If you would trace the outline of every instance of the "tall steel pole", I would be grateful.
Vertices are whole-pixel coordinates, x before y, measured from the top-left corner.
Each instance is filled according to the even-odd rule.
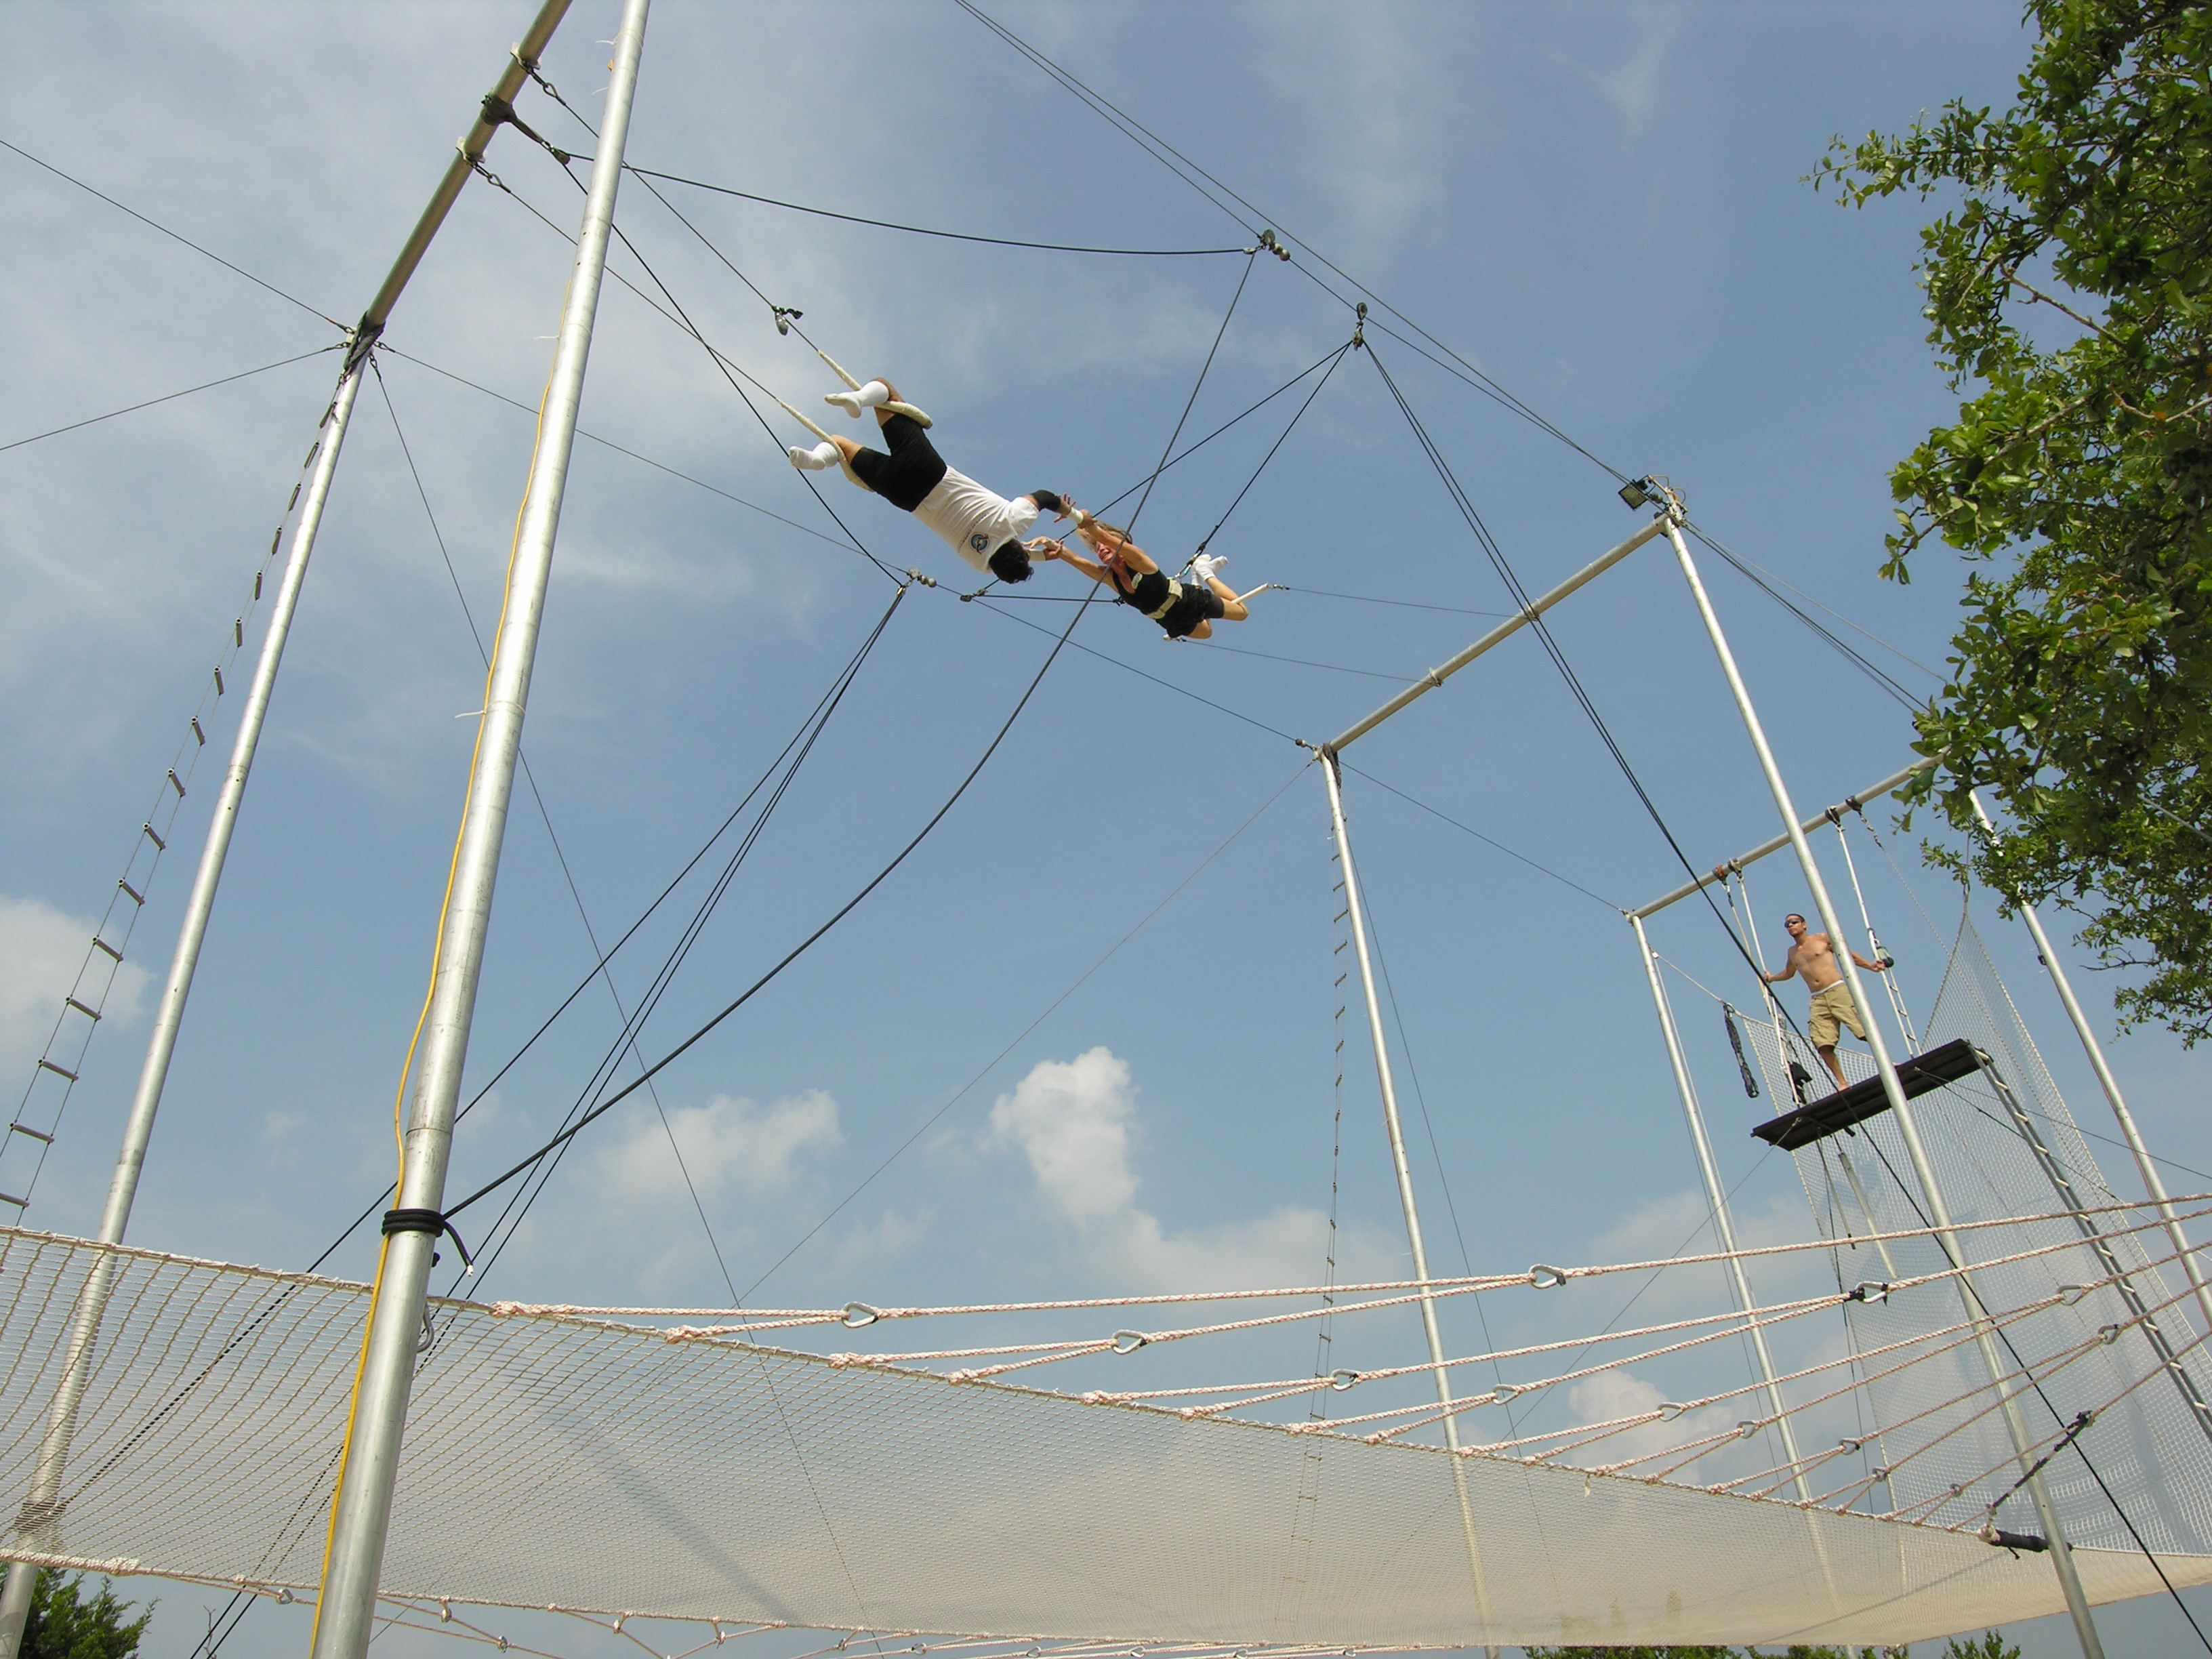
[[[2034,906],[2023,903],[2016,906],[2102,1089],[2142,1178],[2193,1290],[2208,1332],[2212,1332],[2212,1290],[2185,1235],[2178,1214],[2102,1049],[2093,1026],[2073,989]],[[1986,832],[1994,836],[1996,829],[1976,793],[1969,792],[1978,819]]]
[[[120,1243],[125,1235],[198,962],[329,490],[368,356],[393,307],[500,123],[500,116],[547,45],[572,0],[546,0],[457,149],[456,156],[353,335],[339,386],[325,416],[306,494],[227,771],[206,836],[125,1126],[97,1236],[100,1243]],[[98,1335],[112,1285],[112,1259],[98,1260],[81,1289],[31,1491],[12,1530],[34,1547],[48,1540],[62,1503],[61,1486],[76,1416],[94,1368]],[[40,1570],[11,1562],[0,1595],[0,1659],[17,1659]]]
[[[1491,1615],[1486,1575],[1463,1467],[1454,1400],[1432,1297],[1429,1291],[1430,1274],[1370,961],[1364,913],[1342,805],[1337,759],[1332,749],[1320,754],[1337,847],[1344,874],[1345,889],[1391,1155],[1419,1291],[1419,1301],[1440,1405],[1445,1408],[1443,1426],[1462,1526],[1468,1559],[1486,1644],[1490,1641]]]
[[[340,1468],[312,1644],[313,1659],[362,1659],[374,1630],[375,1604],[464,1065],[555,541],[604,270],[649,0],[625,0],[588,193],[509,569],[505,603],[487,681],[486,702],[448,886],[407,1103],[397,1206],[390,1212]]]
[[[346,368],[325,418],[315,459],[189,898],[124,1132],[96,1237],[102,1244],[120,1243],[125,1232],[197,964],[284,650],[364,368],[356,360]],[[94,1366],[99,1333],[112,1287],[116,1257],[96,1257],[76,1297],[60,1380],[52,1402],[30,1491],[15,1524],[15,1537],[38,1553],[61,1553],[49,1545],[62,1508],[62,1483],[76,1419]],[[40,1570],[19,1561],[9,1565],[0,1598],[0,1659],[16,1659]]]
[[[1756,1308],[1741,1259],[1726,1193],[1722,1185],[1678,1034],[1641,917],[1631,916],[1669,1057],[1739,1308],[1744,1315],[1771,1410],[1774,1415],[1800,1500],[1809,1504],[1813,1498],[1802,1469],[1793,1427],[1782,1395],[1765,1333],[1756,1320]]]
[[[2103,1650],[2066,1537],[2041,1472],[2034,1468],[2035,1448],[1999,1354],[1990,1317],[1972,1281],[1938,1181],[1922,1140],[1877,1020],[1866,1019],[1867,1041],[1929,1211],[1928,1218],[1954,1273],[1970,1322],[2031,1494],[2085,1659],[2104,1659]],[[1668,535],[1829,937],[1846,943],[1835,955],[1857,1008],[1871,1006],[1840,920],[1717,617],[1675,519],[1669,518]]]

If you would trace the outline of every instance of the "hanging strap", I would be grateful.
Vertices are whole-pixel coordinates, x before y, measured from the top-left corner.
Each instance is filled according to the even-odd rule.
[[[1752,1071],[1748,1065],[1736,1021],[1736,1011],[1723,1001],[1723,1008],[1729,1040],[1737,1062],[1747,1096],[1752,1098],[1758,1098],[1760,1092]]]

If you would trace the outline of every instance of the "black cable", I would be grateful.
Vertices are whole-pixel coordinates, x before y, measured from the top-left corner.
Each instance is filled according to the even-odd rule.
[[[1967,1266],[1954,1256],[1948,1239],[1937,1231],[1877,1140],[1869,1135],[1867,1141],[1958,1279],[1967,1299],[1970,1322],[1975,1320],[1977,1308],[2027,1383],[2063,1431],[2069,1427],[2069,1421],[2051,1400],[2041,1380],[2019,1352],[2006,1325],[1993,1317],[1966,1276]],[[2081,1444],[2081,1431],[2075,1429],[2069,1443],[2086,1468],[2208,1652],[2212,1655],[2212,1641],[2197,1621],[2158,1559]],[[2002,1401],[2018,1396],[2004,1395],[2002,1381],[1992,1376],[1990,1385]],[[2007,1496],[2018,1490],[2035,1471],[2031,1469]]]
[[[915,1129],[909,1135],[753,1281],[737,1298],[739,1306],[911,1147],[1158,915],[1165,909],[1206,869],[1279,800],[1304,772],[1303,766],[1209,854],[1196,863],[1179,883],[983,1066]]]
[[[1097,591],[1095,586],[1078,609],[1004,724],[953,793],[907,845],[851,899],[745,991],[658,1061],[645,1069],[638,1079],[605,1099],[564,1127],[535,1153],[456,1204],[447,1206],[446,1212],[450,1217],[540,1163],[549,1155],[566,1147],[581,1130],[622,1101],[716,1028],[839,923],[904,861],[965,793],[1001,744],[1079,625]],[[1174,445],[1204,384],[1249,276],[1253,264],[1249,258],[1177,422],[1146,487],[1146,498],[1173,452]],[[503,1217],[514,1207],[516,1199],[511,1196],[501,1213]],[[1137,513],[1131,515],[1133,527],[1141,512],[1145,500],[1140,498]],[[535,1192],[542,1192],[550,1170],[538,1182]],[[652,278],[665,295],[669,292],[655,274]],[[535,1196],[534,1192],[522,1202],[525,1212]],[[640,256],[640,262],[652,275],[651,268]],[[514,1232],[510,1226],[506,1238],[511,1239]]]
[[[204,391],[232,383],[344,348],[345,341],[332,344],[113,410],[0,445],[0,453],[5,452]]]
[[[625,162],[625,172],[804,214],[924,236],[1007,247],[1073,253],[1132,257],[1205,257],[1249,253],[1248,247],[1158,249],[1141,249],[1054,244],[960,233],[904,224],[798,204],[661,171],[641,167]]]
[[[1298,741],[1292,734],[1177,684],[1078,641],[1070,641],[1074,648],[1276,737],[1294,743]],[[999,609],[994,598],[981,601],[981,609],[1049,636],[1051,631],[1018,615]]]
[[[4,139],[0,139],[0,148],[12,152],[144,224],[337,328],[345,329],[348,325],[330,317],[312,306],[184,236]]]
[[[645,1061],[635,1048],[644,1024],[654,1012],[807,758],[908,590],[902,587],[829,696],[823,700],[795,752],[787,747],[788,760],[770,793],[647,987],[646,991],[560,1121],[564,1128],[599,1091],[611,1082],[623,1053],[635,1054],[641,1068]],[[562,1152],[507,1200],[499,1213],[483,1230],[486,1245],[471,1292],[476,1296],[538,1197],[544,1191],[566,1152]],[[638,1081],[649,1082],[649,1071]]]
[[[1355,342],[1348,339],[1329,362],[1328,369],[1304,399],[1224,512],[1197,544],[1196,554],[1201,555],[1256,483],[1263,471],[1322,390]]]
[[[1256,249],[1247,258],[1247,264],[1185,406],[1150,477],[1146,481],[1137,505],[1130,515],[1128,535],[1133,539],[1135,528],[1158,477],[1167,467],[1176,443],[1204,384],[1256,261]]]
[[[530,1157],[445,1210],[450,1217],[508,1182],[568,1141],[714,1030],[836,926],[905,861],[958,802],[1004,741],[1083,616],[1079,609],[1000,728],[949,798],[890,862],[830,917],[739,995],[629,1085],[605,1098]]]
[[[1882,690],[1910,712],[1917,713],[1927,706],[1927,699],[1917,698],[1893,677],[1779,592],[1729,549],[1686,522],[1684,527],[1765,594],[1831,647]]]
[[[574,434],[773,520],[802,533],[848,551],[851,544],[786,517],[656,459],[579,427]],[[480,384],[380,340],[376,350],[395,356],[527,414],[536,415],[535,406]]]
[[[1686,872],[1691,876],[1717,922],[1726,932],[1747,965],[1765,983],[1765,975],[1741,939],[1721,915],[1701,874],[1692,863],[1615,738],[1571,663],[1444,458],[1386,367],[1370,344],[1366,351],[1461,514],[1511,595],[1520,604],[1531,628],[1638,799]],[[1794,1016],[1784,1012],[1793,1030],[1798,1030]]]
[[[781,453],[786,448],[736,379],[738,375],[750,381],[765,395],[774,396],[763,383],[712,344],[692,322],[619,225],[611,223],[609,228],[669,302],[665,307],[646,295],[622,272],[609,266],[606,273],[701,345]],[[871,551],[842,520],[807,475],[800,473],[800,481],[847,537],[851,546],[894,583],[901,580],[901,574]],[[489,181],[574,246],[575,239],[479,163],[476,168]],[[563,174],[581,191],[589,188],[563,167]]]
[[[972,0],[955,0],[959,6],[1162,164],[1250,234],[1260,234],[1250,220],[1270,222],[1255,205],[981,10]],[[1583,447],[1528,405],[1299,238],[1277,228],[1276,236],[1303,248],[1376,307],[1396,318],[1450,360],[1448,363],[1379,322],[1375,325],[1592,462],[1620,483],[1629,477]],[[1356,304],[1294,260],[1293,266],[1351,310]]]

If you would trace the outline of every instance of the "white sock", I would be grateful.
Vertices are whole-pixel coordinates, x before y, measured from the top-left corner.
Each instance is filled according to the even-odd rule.
[[[863,410],[879,408],[890,400],[890,390],[881,380],[872,380],[855,390],[825,394],[825,402],[842,408],[856,418]]]
[[[842,457],[836,444],[825,441],[811,450],[793,447],[788,449],[789,458],[795,467],[813,471],[823,470],[836,465]]]

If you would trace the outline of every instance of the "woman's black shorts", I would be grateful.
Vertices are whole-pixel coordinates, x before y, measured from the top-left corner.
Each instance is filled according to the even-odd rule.
[[[1182,595],[1158,620],[1170,639],[1187,637],[1203,622],[1222,618],[1226,612],[1223,599],[1208,587],[1188,582],[1182,584]]]
[[[851,460],[852,471],[872,490],[902,510],[913,512],[944,477],[948,465],[935,450],[922,427],[909,416],[894,413],[880,428],[890,453],[862,447]]]

